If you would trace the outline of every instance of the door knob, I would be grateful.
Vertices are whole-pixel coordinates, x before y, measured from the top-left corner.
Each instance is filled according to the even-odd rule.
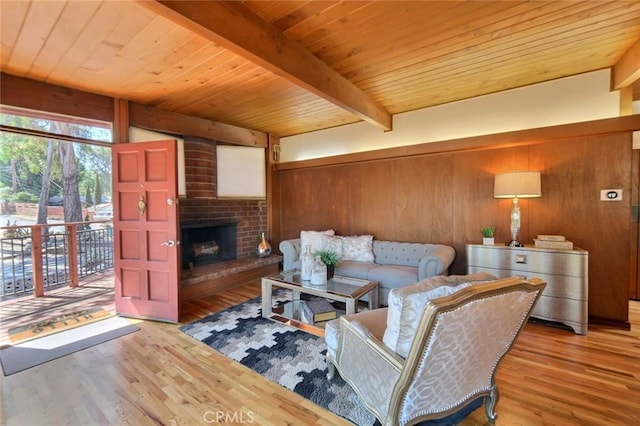
[[[162,243],[161,244],[161,245],[171,247],[173,247],[179,244],[179,241],[170,240]]]

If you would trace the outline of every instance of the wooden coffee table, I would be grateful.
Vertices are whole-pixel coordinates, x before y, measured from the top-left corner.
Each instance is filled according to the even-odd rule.
[[[274,315],[272,304],[272,292],[274,286],[293,290],[293,305],[299,305],[301,294],[307,294],[345,303],[346,314],[352,314],[357,312],[359,300],[365,295],[369,294],[369,309],[379,308],[378,289],[378,282],[339,276],[335,276],[322,286],[313,285],[308,281],[301,281],[300,270],[290,270],[262,278],[262,317],[273,319]],[[295,306],[292,311],[293,320],[300,320],[299,309]]]

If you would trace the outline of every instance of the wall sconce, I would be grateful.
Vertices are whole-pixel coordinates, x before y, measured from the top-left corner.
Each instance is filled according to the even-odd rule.
[[[280,160],[280,156],[281,148],[280,144],[274,144],[273,146],[272,144],[273,162],[278,163]]]
[[[518,198],[532,198],[541,196],[541,181],[539,172],[513,172],[513,173],[496,174],[494,184],[494,198],[512,198],[513,200],[510,216],[510,221],[511,241],[505,245],[513,247],[519,247],[524,246],[517,239],[521,224],[521,217],[520,208],[518,202]]]

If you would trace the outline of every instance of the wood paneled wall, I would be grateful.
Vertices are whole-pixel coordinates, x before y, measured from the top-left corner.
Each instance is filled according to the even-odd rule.
[[[501,242],[509,240],[510,199],[493,199],[494,174],[517,170],[542,172],[542,198],[521,200],[523,221],[519,240],[529,244],[537,234],[563,234],[577,246],[589,250],[589,312],[592,319],[626,326],[628,319],[628,292],[631,220],[629,196],[618,202],[599,201],[600,189],[621,188],[628,195],[631,189],[632,144],[631,132],[568,138],[545,143],[538,140],[516,146],[434,153],[304,168],[285,168],[279,172],[280,194],[280,239],[295,238],[301,230],[334,228],[341,235],[371,233],[376,239],[440,243],[454,246],[457,255],[450,271],[453,275],[466,273],[465,243],[481,241],[480,227],[493,224],[497,226],[496,240]]]

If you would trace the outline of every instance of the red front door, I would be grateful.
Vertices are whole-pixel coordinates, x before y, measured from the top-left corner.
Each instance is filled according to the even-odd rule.
[[[113,201],[115,304],[117,313],[126,316],[173,322],[178,322],[180,305],[179,294],[179,225],[177,198],[177,145],[175,140],[153,142],[118,144],[113,146]]]

